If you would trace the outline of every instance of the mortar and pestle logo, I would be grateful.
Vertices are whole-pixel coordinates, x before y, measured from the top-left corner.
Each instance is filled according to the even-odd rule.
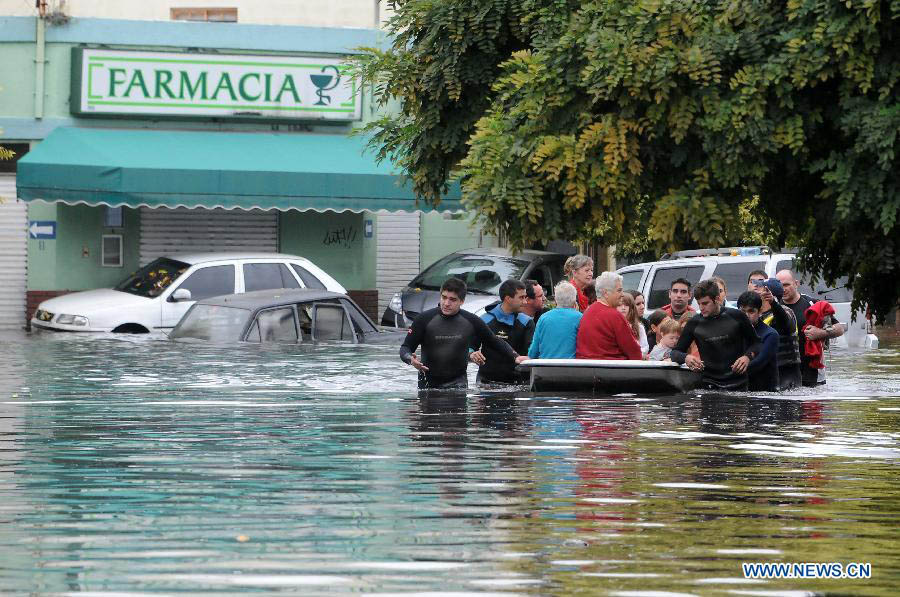
[[[334,88],[340,83],[341,77],[339,69],[335,66],[329,65],[323,67],[320,72],[324,73],[329,69],[334,70],[334,75],[328,74],[313,74],[309,75],[312,83],[317,88],[316,93],[319,100],[313,105],[322,106],[329,105],[331,101],[331,96],[323,93]],[[330,82],[334,79],[333,83]]]

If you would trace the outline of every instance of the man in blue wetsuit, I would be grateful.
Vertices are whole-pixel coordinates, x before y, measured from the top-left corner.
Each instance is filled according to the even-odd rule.
[[[490,308],[481,318],[495,335],[506,342],[517,354],[526,354],[532,342],[535,328],[535,324],[532,318],[520,312],[526,299],[526,285],[522,282],[511,278],[502,283],[499,289],[500,304]],[[498,351],[493,345],[480,341],[472,347],[477,350],[482,345],[479,351],[485,362],[479,366],[478,382],[506,384],[525,383],[526,377],[516,372],[516,361],[508,356],[508,351]]]
[[[439,307],[424,311],[413,322],[399,352],[401,360],[419,370],[419,389],[465,389],[467,385],[466,369],[469,362],[483,363],[480,353],[470,353],[469,347],[484,344],[517,363],[527,360],[527,356],[519,356],[507,343],[495,336],[483,321],[472,313],[461,310],[467,291],[466,284],[457,278],[450,278],[442,284]],[[415,351],[419,346],[423,347],[421,361],[416,357]]]
[[[760,340],[746,315],[739,310],[720,306],[717,300],[721,291],[713,280],[703,280],[694,289],[694,296],[700,308],[700,314],[694,316],[685,326],[677,344],[670,354],[674,362],[687,365],[691,369],[702,372],[702,384],[708,388],[732,390],[746,390],[748,382],[747,369],[750,362],[760,351]],[[687,354],[692,342],[696,342],[700,357]]]
[[[779,346],[779,335],[777,331],[763,322],[761,315],[762,299],[756,291],[746,291],[739,296],[737,303],[738,308],[747,316],[761,340],[761,348],[759,352],[750,362],[747,369],[749,378],[748,390],[753,391],[779,391],[779,371],[777,357]]]

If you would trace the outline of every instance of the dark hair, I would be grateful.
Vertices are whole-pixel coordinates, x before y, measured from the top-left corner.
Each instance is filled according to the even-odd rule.
[[[645,296],[640,291],[636,290],[625,290],[625,292],[629,294],[635,299],[639,296]]]
[[[535,292],[534,287],[537,285],[541,285],[535,280],[531,279],[527,279],[523,281],[526,293],[526,297],[530,299],[535,299]]]
[[[657,309],[648,317],[648,321],[650,325],[654,325],[658,326],[664,319],[668,317],[667,313],[661,309]]]
[[[717,283],[711,279],[700,281],[694,289],[693,294],[694,298],[699,301],[702,297],[707,297],[715,301],[720,296],[720,289]]]
[[[677,278],[670,283],[670,291],[674,286],[676,284],[682,284],[687,286],[688,292],[691,292],[692,284],[690,281],[684,278]]]
[[[738,297],[737,304],[739,309],[746,307],[758,310],[761,310],[762,306],[762,300],[758,293],[751,291],[745,291]]]
[[[502,283],[499,288],[499,296],[501,301],[507,297],[514,297],[519,290],[525,290],[526,288],[525,284],[518,280],[512,279],[508,279]]]
[[[757,269],[750,272],[747,279],[748,283],[749,283],[752,277],[757,275],[761,275],[764,279],[768,279],[769,277],[767,273],[765,271]]]
[[[441,286],[441,292],[445,291],[455,293],[460,300],[464,302],[467,291],[466,283],[462,280],[456,277],[450,277]]]

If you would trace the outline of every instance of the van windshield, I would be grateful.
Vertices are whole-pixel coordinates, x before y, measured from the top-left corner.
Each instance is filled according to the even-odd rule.
[[[189,268],[189,264],[166,258],[158,258],[135,272],[115,287],[115,290],[149,298],[154,298],[160,294]]]
[[[454,254],[439,260],[416,277],[410,285],[427,290],[439,290],[442,284],[450,277],[456,277],[465,282],[470,292],[485,294],[496,294],[502,282],[508,279],[520,279],[530,262],[505,256],[487,255],[462,255]]]
[[[801,275],[793,269],[793,260],[783,260],[778,262],[776,272],[786,269],[792,270],[799,283],[798,289],[801,294],[805,294],[817,300],[826,300],[831,303],[838,303],[851,302],[853,298],[852,291],[845,287],[849,279],[845,275],[836,280],[834,286],[827,286],[820,277],[814,285],[809,284],[809,275]]]

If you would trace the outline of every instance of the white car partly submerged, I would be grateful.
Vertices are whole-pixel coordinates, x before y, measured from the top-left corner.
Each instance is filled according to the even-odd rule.
[[[144,266],[112,289],[100,289],[71,293],[41,302],[31,320],[32,328],[60,331],[93,332],[140,333],[171,330],[196,301],[216,296],[282,288],[295,289],[306,288],[346,293],[345,287],[306,258],[292,255],[271,253],[202,253],[198,254],[177,254],[161,257]]]

